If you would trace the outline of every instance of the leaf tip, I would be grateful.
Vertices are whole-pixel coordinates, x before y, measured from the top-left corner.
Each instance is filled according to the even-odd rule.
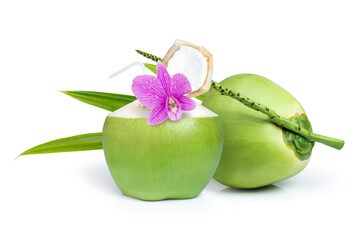
[[[64,94],[72,97],[72,92],[70,91],[64,91],[60,90],[59,92],[60,92]]]
[[[20,154],[13,160],[16,161],[20,156],[24,155],[25,152],[24,152]]]

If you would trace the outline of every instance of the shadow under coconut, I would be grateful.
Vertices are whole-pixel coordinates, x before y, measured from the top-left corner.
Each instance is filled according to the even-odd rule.
[[[89,183],[102,191],[112,194],[120,195],[121,197],[122,193],[121,192],[116,185],[107,167],[105,162],[99,161],[99,163],[94,164],[90,165],[85,169],[82,170],[82,173]]]
[[[236,188],[228,187],[218,192],[222,194],[224,193],[227,194],[239,194],[256,195],[260,194],[262,195],[267,194],[265,195],[275,194],[273,195],[285,194],[287,195],[288,193],[283,189],[278,186],[272,184],[267,186],[251,189],[240,189]]]
[[[228,186],[224,185],[213,178],[209,181],[209,182],[205,189],[208,191],[215,192],[217,193],[226,188],[228,188]]]

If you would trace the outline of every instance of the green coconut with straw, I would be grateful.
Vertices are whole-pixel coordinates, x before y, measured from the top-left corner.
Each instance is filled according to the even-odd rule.
[[[144,74],[136,77],[133,81],[132,88],[137,100],[109,114],[106,119],[103,130],[103,146],[107,164],[115,182],[124,194],[144,200],[154,200],[192,198],[198,195],[208,183],[212,177],[220,160],[223,142],[223,136],[222,127],[219,116],[188,97],[190,95],[196,96],[190,82],[185,75],[178,73],[171,77],[163,64],[159,61],[157,65],[157,77]],[[114,77],[125,69],[123,69],[110,76]]]

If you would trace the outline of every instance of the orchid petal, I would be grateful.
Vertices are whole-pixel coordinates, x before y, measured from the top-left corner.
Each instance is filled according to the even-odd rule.
[[[141,75],[139,76],[138,76],[133,80],[132,89],[133,92],[136,97],[144,106],[148,108],[153,109],[160,105],[164,105],[165,104],[166,96],[167,96],[159,81],[155,76],[147,75]]]
[[[157,77],[159,80],[161,84],[167,95],[168,96],[172,95],[171,94],[171,78],[168,72],[163,64],[159,61],[157,64]]]
[[[173,108],[173,110],[170,106],[169,101],[170,98],[168,98],[167,97],[166,104],[166,109],[169,119],[173,121],[177,121],[177,120],[181,119],[182,115],[182,113],[181,106],[179,102],[176,98],[172,97],[171,98],[174,102],[176,107],[177,108]]]
[[[181,96],[178,100],[180,102],[181,110],[184,111],[190,111],[195,109],[196,107],[196,103],[191,99],[185,96]]]
[[[148,124],[152,125],[156,125],[163,122],[164,121],[168,118],[168,114],[166,108],[164,104],[161,104],[152,110],[148,119]]]
[[[185,75],[178,73],[174,75],[173,75],[172,79],[171,90],[171,95],[176,97],[177,98],[178,98],[183,95],[188,93],[191,92],[191,85],[189,81]]]

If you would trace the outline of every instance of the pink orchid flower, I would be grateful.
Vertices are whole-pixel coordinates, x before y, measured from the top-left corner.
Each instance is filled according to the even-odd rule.
[[[194,101],[184,95],[191,92],[191,85],[185,75],[178,73],[171,78],[164,65],[160,61],[157,64],[157,77],[149,75],[141,75],[136,77],[133,81],[132,90],[137,99],[146,107],[152,110],[148,120],[148,124],[155,125],[163,122],[168,118],[174,122],[182,118],[182,111],[190,111],[195,109],[196,105]]]

